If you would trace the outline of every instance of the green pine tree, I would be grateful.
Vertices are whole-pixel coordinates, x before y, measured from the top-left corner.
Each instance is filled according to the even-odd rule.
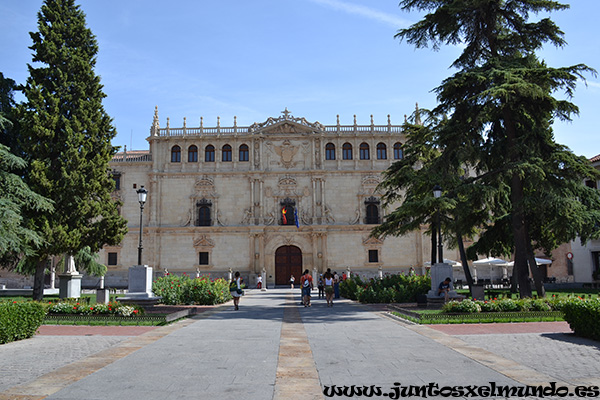
[[[548,18],[530,22],[530,14],[563,10],[569,6],[548,0],[404,0],[399,3],[403,9],[429,12],[420,21],[408,28],[400,30],[396,36],[419,47],[463,44],[465,49],[453,65],[458,71],[436,88],[439,104],[432,113],[445,123],[433,130],[437,133],[431,143],[441,150],[440,155],[425,170],[435,171],[437,167],[455,172],[462,165],[469,170],[470,176],[458,185],[451,185],[451,192],[469,195],[455,204],[470,203],[478,191],[485,194],[486,208],[474,208],[487,214],[487,218],[471,218],[469,208],[459,211],[455,222],[462,226],[461,231],[469,231],[469,224],[481,223],[481,237],[476,247],[480,253],[514,253],[516,274],[521,296],[528,297],[532,294],[528,278],[531,267],[539,294],[543,295],[544,290],[534,259],[534,248],[548,249],[558,243],[574,239],[578,235],[589,237],[598,234],[596,227],[600,220],[595,208],[598,196],[582,187],[583,177],[596,177],[596,171],[581,157],[574,156],[568,149],[555,143],[551,127],[554,118],[568,119],[579,110],[569,101],[555,99],[554,92],[561,90],[571,97],[577,80],[586,72],[596,72],[582,64],[564,68],[550,68],[534,54],[546,43],[564,46],[563,32]],[[480,185],[478,190],[464,189],[465,185]],[[567,230],[562,226],[573,222]],[[571,202],[564,201],[572,195]]]
[[[21,125],[18,134],[19,146],[30,166],[25,172],[25,180],[33,190],[52,200],[55,208],[53,212],[29,214],[30,219],[43,236],[45,243],[37,249],[35,257],[28,257],[23,270],[35,271],[34,298],[41,299],[43,295],[43,278],[47,258],[53,255],[76,254],[87,245],[93,253],[106,244],[118,244],[126,231],[126,223],[118,213],[117,204],[110,196],[115,184],[109,174],[109,162],[117,149],[110,144],[116,133],[112,121],[103,108],[102,101],[105,96],[99,78],[94,72],[98,47],[95,37],[86,26],[85,15],[73,0],[45,0],[38,15],[38,32],[31,33],[34,65],[29,65],[29,76],[23,90],[26,100],[20,109]]]

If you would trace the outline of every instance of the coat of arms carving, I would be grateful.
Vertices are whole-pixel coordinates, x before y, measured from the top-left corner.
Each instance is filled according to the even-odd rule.
[[[280,160],[282,164],[283,164],[285,168],[289,168],[295,165],[293,162],[293,158],[297,153],[299,149],[299,146],[293,146],[289,140],[285,140],[281,146],[274,146],[274,150],[276,154],[280,156]]]

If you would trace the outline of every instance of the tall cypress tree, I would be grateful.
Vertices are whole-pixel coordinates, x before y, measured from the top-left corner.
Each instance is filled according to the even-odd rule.
[[[86,26],[85,15],[73,0],[45,0],[38,15],[38,32],[31,33],[33,57],[33,65],[28,65],[30,75],[23,89],[26,99],[21,108],[21,126],[18,137],[20,148],[29,164],[29,168],[25,173],[25,180],[33,190],[54,202],[55,211],[51,213],[37,213],[29,216],[31,223],[44,235],[45,245],[39,247],[35,256],[28,258],[26,265],[31,273],[35,269],[34,298],[41,299],[43,295],[43,278],[47,257],[64,253],[73,255],[87,246],[95,253],[105,244],[118,245],[126,231],[126,223],[118,213],[118,204],[111,199],[114,183],[109,174],[109,162],[117,150],[110,143],[117,133],[101,102],[105,96],[99,78],[94,72],[98,47],[95,37]]]

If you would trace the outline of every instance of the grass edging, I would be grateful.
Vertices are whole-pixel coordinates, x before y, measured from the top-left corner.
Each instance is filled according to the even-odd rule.
[[[454,324],[477,323],[517,322],[564,321],[564,313],[561,311],[543,311],[521,312],[487,312],[463,314],[424,314],[396,307],[389,310],[391,314],[419,324]]]
[[[68,325],[123,326],[160,326],[165,325],[177,320],[188,317],[192,314],[192,310],[181,310],[176,312],[165,314],[154,314],[128,317],[112,315],[85,315],[63,314],[49,314],[44,317],[43,325]]]

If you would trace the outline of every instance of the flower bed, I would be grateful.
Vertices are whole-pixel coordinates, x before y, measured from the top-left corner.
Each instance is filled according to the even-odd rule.
[[[212,305],[224,303],[232,298],[229,289],[229,284],[227,280],[221,278],[213,280],[206,276],[193,279],[184,273],[180,276],[169,274],[154,281],[152,289],[155,295],[162,297],[161,303],[169,305]]]
[[[111,315],[123,317],[129,317],[142,315],[144,312],[143,308],[136,305],[124,305],[117,302],[111,302],[107,304],[97,304],[91,305],[84,303],[67,301],[55,303],[50,302],[48,306],[48,315],[54,315],[58,314],[67,315]]]
[[[340,294],[344,297],[364,303],[398,303],[415,302],[418,296],[429,291],[431,284],[430,276],[422,276],[411,273],[407,275],[403,274],[386,275],[381,279],[375,279],[363,280],[359,276],[355,275],[343,281],[340,285]]]

